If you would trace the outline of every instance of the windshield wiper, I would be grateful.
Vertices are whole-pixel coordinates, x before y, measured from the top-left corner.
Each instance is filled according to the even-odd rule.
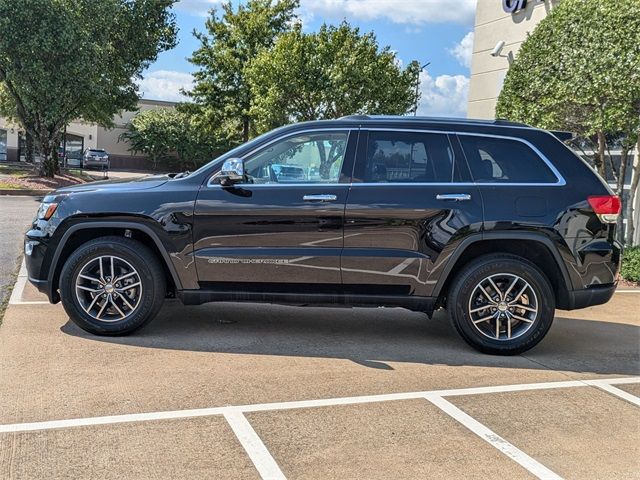
[[[189,176],[191,172],[187,170],[187,171],[182,172],[177,174],[174,176],[173,175],[173,179],[183,178]]]

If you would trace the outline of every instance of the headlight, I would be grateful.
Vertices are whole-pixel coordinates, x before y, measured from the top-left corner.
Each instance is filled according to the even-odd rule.
[[[53,202],[43,202],[40,206],[36,217],[40,220],[49,220],[55,212],[59,203]]]

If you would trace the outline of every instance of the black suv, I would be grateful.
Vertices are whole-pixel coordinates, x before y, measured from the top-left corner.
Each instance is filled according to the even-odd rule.
[[[133,181],[93,183],[59,189],[46,197],[26,237],[25,250],[29,279],[55,303],[61,300],[71,319],[86,331],[102,335],[127,334],[153,319],[167,296],[177,296],[185,305],[217,301],[282,303],[295,305],[398,306],[431,314],[435,309],[446,308],[457,331],[473,347],[492,354],[518,354],[539,343],[551,326],[555,308],[576,309],[607,302],[615,290],[622,247],[613,239],[620,203],[603,180],[553,133],[510,122],[422,118],[350,116],[339,120],[304,123],[282,127],[242,145],[192,173],[144,177]]]

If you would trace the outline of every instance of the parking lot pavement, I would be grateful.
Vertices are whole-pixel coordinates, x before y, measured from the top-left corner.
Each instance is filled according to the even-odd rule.
[[[493,357],[474,352],[456,336],[441,311],[430,320],[423,315],[400,309],[334,309],[222,304],[186,307],[169,300],[154,323],[129,337],[107,338],[88,335],[69,321],[61,306],[44,304],[42,296],[19,280],[0,331],[0,478],[334,478],[489,478],[640,478],[640,378],[640,294],[617,293],[611,303],[579,312],[559,312],[547,338],[532,351],[517,357]]]

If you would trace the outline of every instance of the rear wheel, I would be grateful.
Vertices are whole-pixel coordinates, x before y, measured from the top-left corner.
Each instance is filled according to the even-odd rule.
[[[523,258],[506,254],[492,254],[480,258],[465,266],[453,281],[447,303],[450,318],[457,331],[471,346],[485,353],[504,355],[512,355],[521,353],[533,347],[544,338],[552,323],[555,309],[555,298],[548,279],[535,265]]]
[[[166,290],[164,272],[155,255],[144,245],[131,239],[120,237],[103,237],[91,241],[81,246],[68,258],[61,272],[60,287],[62,303],[71,320],[84,330],[98,335],[120,335],[129,333],[141,327],[153,319],[162,305]]]

